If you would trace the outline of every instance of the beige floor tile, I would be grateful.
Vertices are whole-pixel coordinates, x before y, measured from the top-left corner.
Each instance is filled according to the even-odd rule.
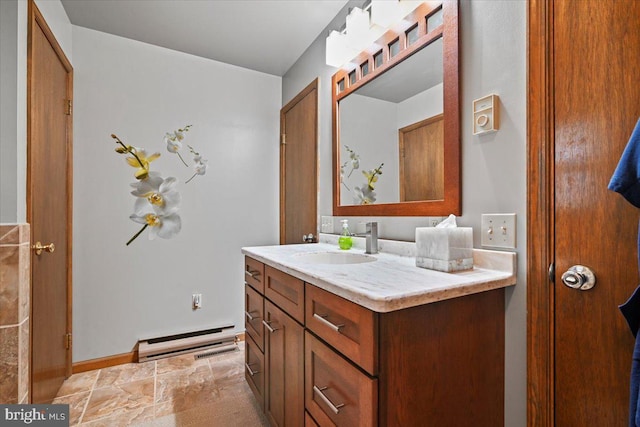
[[[65,396],[92,389],[101,370],[95,370],[81,373],[74,374],[65,380],[58,392],[56,396]]]
[[[111,385],[117,385],[143,379],[153,377],[155,374],[155,361],[139,363],[132,363],[101,369],[96,383],[95,388],[100,388]]]
[[[158,375],[156,382],[156,417],[182,412],[188,409],[202,405],[208,404],[219,398],[219,392],[213,376],[211,370],[207,364],[199,366],[172,372],[164,375]]]
[[[118,415],[102,418],[94,421],[82,424],[82,427],[122,427],[136,425],[154,420],[154,405],[145,407],[132,409]]]
[[[52,404],[69,404],[69,417],[70,421],[68,425],[73,426],[77,425],[80,421],[90,395],[91,391],[85,391],[77,393],[67,395],[65,396],[57,397],[53,400]]]
[[[193,367],[198,366],[204,366],[208,364],[207,358],[199,359],[195,359],[194,355],[195,354],[191,353],[164,359],[157,360],[157,375],[162,375],[174,371]]]
[[[83,423],[106,417],[111,417],[124,414],[129,411],[138,409],[153,405],[154,401],[154,377],[141,380],[135,381],[118,385],[112,385],[94,389],[90,398],[82,420]]]
[[[211,371],[216,382],[220,386],[227,383],[235,383],[239,381],[244,381],[244,357],[234,357],[232,358],[213,358],[209,359],[209,366],[211,366]]]
[[[218,354],[197,360],[192,353],[140,364],[129,364],[73,375],[63,385],[54,403],[65,403],[70,405],[71,426],[92,427],[118,427],[122,426],[149,427],[251,427],[269,426],[244,378],[244,343],[240,341],[238,350]]]

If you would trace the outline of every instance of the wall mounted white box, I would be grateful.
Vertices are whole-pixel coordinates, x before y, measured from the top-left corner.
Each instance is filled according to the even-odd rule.
[[[424,268],[447,272],[467,270],[473,268],[473,235],[471,227],[444,228],[428,227],[418,227],[416,231],[416,266]]]
[[[499,96],[492,94],[473,101],[473,135],[477,135],[497,131],[499,128]]]

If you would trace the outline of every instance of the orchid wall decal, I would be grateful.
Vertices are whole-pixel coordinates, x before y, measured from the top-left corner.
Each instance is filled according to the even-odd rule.
[[[131,193],[136,199],[134,206],[134,213],[129,216],[131,220],[144,226],[126,243],[127,247],[150,226],[149,239],[153,239],[157,236],[168,240],[180,232],[182,225],[179,213],[179,207],[181,196],[177,189],[178,180],[174,177],[163,178],[159,172],[150,170],[150,163],[160,157],[160,153],[154,153],[148,156],[144,149],[127,145],[113,133],[111,136],[119,146],[115,149],[116,153],[127,155],[126,162],[136,169],[134,175],[138,182],[130,184],[133,189]],[[164,140],[170,153],[176,154],[185,166],[190,167],[180,153],[185,135],[193,125],[188,125],[183,128],[165,134]],[[199,175],[205,175],[207,167],[207,161],[191,146],[187,146],[193,157],[194,174],[184,184],[189,182]]]
[[[354,203],[359,204],[373,204],[376,200],[375,185],[378,180],[379,175],[381,175],[384,163],[381,163],[377,168],[366,171],[361,171],[366,178],[366,181],[364,185],[358,187],[354,187]],[[347,190],[351,191],[344,181],[345,176],[350,177],[354,170],[359,169],[360,165],[360,157],[355,151],[345,144],[344,146],[349,155],[349,159],[342,164],[340,168],[340,180]],[[346,168],[350,165],[351,169],[346,176]]]

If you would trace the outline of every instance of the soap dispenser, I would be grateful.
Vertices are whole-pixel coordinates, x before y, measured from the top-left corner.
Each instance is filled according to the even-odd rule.
[[[341,220],[342,224],[342,232],[340,237],[338,241],[340,249],[347,250],[351,249],[353,243],[351,234],[348,227],[348,220],[346,219]]]

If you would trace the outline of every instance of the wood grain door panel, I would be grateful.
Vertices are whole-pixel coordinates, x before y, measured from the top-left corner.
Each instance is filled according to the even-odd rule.
[[[317,79],[301,91],[301,92],[281,110],[280,188],[280,244],[303,243],[302,236],[310,234],[317,235],[317,201],[318,197],[317,176],[318,83]]]
[[[539,426],[603,426],[626,425],[628,416],[629,374],[633,349],[633,338],[617,308],[631,293],[638,283],[636,239],[638,223],[638,212],[619,195],[607,190],[607,185],[636,121],[640,115],[640,89],[629,70],[637,70],[640,63],[638,48],[640,44],[640,3],[634,0],[578,1],[554,1],[533,0],[529,3],[528,176],[527,295],[528,317],[528,424]],[[594,270],[598,282],[592,290],[582,292],[562,285],[561,276],[571,265],[586,265]],[[549,263],[555,264],[555,273],[550,280],[548,275]]]
[[[64,379],[71,374],[71,351],[67,336],[71,329],[71,158],[71,117],[69,109],[72,91],[72,68],[36,6],[30,1],[29,6],[28,135],[28,185],[27,218],[31,225],[33,243],[39,241],[43,244],[54,243],[55,251],[32,256],[31,373],[33,403],[47,403],[52,401]]]
[[[265,300],[265,320],[271,329],[266,332],[265,367],[266,374],[265,383],[265,413],[272,426],[287,427],[304,426],[304,349],[303,345],[304,335],[304,328],[276,306],[269,301]]]
[[[374,426],[378,424],[378,383],[377,379],[368,377],[307,331],[305,337],[305,407],[318,422],[321,426],[342,426],[346,427],[363,426]]]
[[[444,118],[442,114],[421,121],[399,130],[399,160],[400,201],[442,200],[444,196]]]
[[[607,184],[640,114],[640,85],[630,79],[630,70],[640,68],[640,1],[562,1],[554,3],[554,21],[555,191],[555,408],[555,423],[559,426],[603,426],[624,425],[628,415],[629,377],[633,339],[617,306],[627,299],[638,284],[637,239],[638,212],[617,194],[607,190]],[[597,275],[597,284],[591,291],[581,291],[562,285],[561,275],[576,263],[590,267]]]

